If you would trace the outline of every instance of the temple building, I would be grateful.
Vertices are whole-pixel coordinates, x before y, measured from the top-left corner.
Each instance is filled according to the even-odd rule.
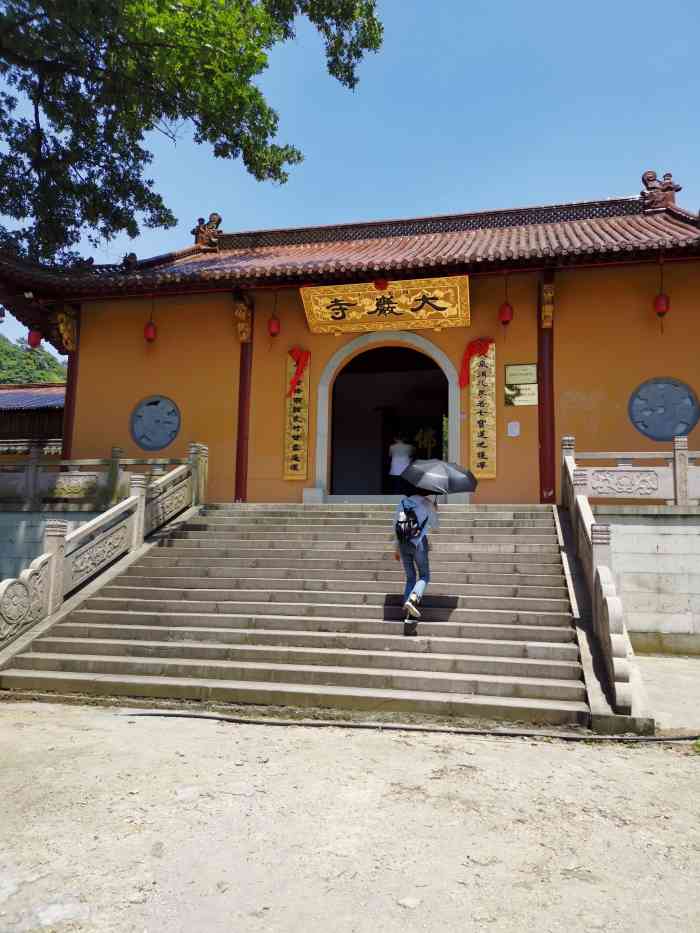
[[[645,172],[641,197],[387,221],[224,234],[218,213],[199,221],[193,231],[195,242],[178,251],[139,261],[133,253],[117,266],[83,265],[70,269],[41,267],[0,254],[0,300],[30,331],[30,343],[46,339],[69,358],[63,455],[75,458],[104,457],[117,445],[129,456],[184,456],[191,441],[209,446],[209,497],[210,501],[319,502],[333,496],[370,498],[388,493],[388,447],[396,435],[404,435],[422,457],[443,457],[470,467],[480,481],[474,502],[554,502],[558,492],[558,438],[575,434],[579,449],[607,451],[669,451],[674,435],[694,435],[699,449],[700,329],[700,219],[675,204],[679,187],[671,176]]]

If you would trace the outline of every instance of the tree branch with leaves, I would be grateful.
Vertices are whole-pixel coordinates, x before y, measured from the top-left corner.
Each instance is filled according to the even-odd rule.
[[[357,68],[366,53],[380,49],[383,29],[375,13],[376,0],[67,0],[38,3],[31,0],[0,0],[0,214],[19,222],[16,230],[0,225],[0,247],[39,261],[65,262],[76,258],[75,247],[85,233],[94,246],[123,232],[137,237],[140,226],[171,228],[177,221],[147,174],[153,158],[146,145],[146,134],[157,130],[173,139],[174,127],[189,126],[196,143],[208,145],[216,158],[241,160],[255,179],[284,183],[290,167],[300,162],[303,155],[293,145],[277,143],[278,117],[254,81],[268,66],[268,54],[275,45],[294,39],[297,19],[307,18],[323,36],[328,72],[348,89],[357,86]]]

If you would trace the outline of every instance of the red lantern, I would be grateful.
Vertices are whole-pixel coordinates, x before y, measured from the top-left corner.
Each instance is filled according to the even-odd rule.
[[[144,328],[144,338],[146,342],[151,343],[155,341],[157,336],[157,329],[155,324],[151,319],[146,324]]]
[[[670,299],[664,288],[664,275],[663,254],[661,254],[659,260],[659,290],[654,299],[654,310],[657,317],[659,319],[661,332],[663,335],[663,322],[666,315],[670,310]]]
[[[43,337],[42,332],[33,329],[29,331],[27,340],[28,344],[31,349],[37,349],[40,345],[42,341]]]
[[[508,275],[507,272],[504,276],[504,300],[498,311],[498,319],[503,327],[505,340],[506,331],[514,316],[514,310],[509,301],[508,288]]]
[[[512,305],[507,301],[500,306],[498,313],[498,317],[499,321],[504,327],[511,323],[514,315],[514,311]]]
[[[274,313],[268,320],[267,328],[268,330],[268,335],[273,338],[279,335],[281,330],[281,324],[279,319]]]
[[[657,316],[661,319],[670,311],[670,299],[668,295],[664,293],[658,293],[654,300],[654,310]]]
[[[374,285],[375,289],[383,291],[387,289],[389,285],[389,281],[383,278],[379,278],[374,281]]]

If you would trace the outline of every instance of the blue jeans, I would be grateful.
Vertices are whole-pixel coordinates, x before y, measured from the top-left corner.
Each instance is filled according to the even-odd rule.
[[[418,545],[411,543],[402,543],[398,546],[406,577],[406,585],[404,595],[404,601],[408,599],[413,593],[419,601],[421,599],[427,586],[430,581],[429,552],[428,540],[426,535]]]

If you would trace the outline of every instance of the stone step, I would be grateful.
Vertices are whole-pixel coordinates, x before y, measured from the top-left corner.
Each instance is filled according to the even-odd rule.
[[[311,514],[318,512],[350,512],[354,511],[385,512],[395,508],[400,496],[394,496],[391,502],[378,502],[373,499],[349,502],[320,502],[316,503],[300,502],[207,502],[201,507],[209,511],[240,512],[307,512]],[[440,509],[456,512],[472,513],[485,512],[552,512],[552,506],[536,502],[487,502],[483,503],[461,502],[453,502],[449,501],[440,503]]]
[[[346,569],[310,566],[305,562],[296,567],[271,566],[260,560],[257,566],[244,565],[235,559],[221,559],[211,567],[206,560],[187,565],[161,555],[155,558],[145,557],[124,571],[120,578],[152,576],[160,578],[172,577],[179,578],[228,580],[233,579],[301,579],[311,581],[340,580],[359,583],[403,580],[404,574],[398,562],[388,560],[370,569]],[[564,573],[549,565],[549,573],[483,572],[476,570],[469,572],[449,571],[431,568],[431,580],[442,583],[520,586],[529,587],[558,588],[565,586]]]
[[[250,529],[279,528],[285,530],[321,530],[360,531],[364,529],[379,531],[386,528],[393,529],[394,513],[378,517],[336,516],[316,517],[303,515],[295,516],[286,516],[272,515],[268,516],[239,514],[232,516],[223,516],[215,514],[205,515],[190,518],[187,525],[217,529],[242,527]],[[492,530],[516,528],[533,528],[551,530],[555,528],[553,515],[517,519],[492,517],[477,518],[446,515],[439,517],[439,528],[447,527],[454,530],[470,530],[479,529]]]
[[[352,668],[307,664],[260,663],[249,661],[206,661],[199,659],[159,657],[123,657],[108,655],[78,655],[59,653],[30,652],[13,657],[13,669],[116,675],[126,675],[247,681],[382,689],[418,692],[426,691],[433,692],[575,701],[585,702],[585,687],[582,681],[432,671],[418,671],[388,668]]]
[[[241,515],[220,517],[215,514],[192,519],[187,523],[187,527],[222,529],[227,528],[259,528],[278,527],[284,530],[293,529],[302,531],[309,530],[337,530],[355,532],[363,530],[380,530],[392,527],[392,516],[377,517],[327,517],[319,518],[303,516],[290,517],[276,516],[265,517]],[[532,528],[550,530],[555,528],[553,516],[526,519],[492,518],[477,519],[440,516],[440,528],[456,531],[486,529]]]
[[[242,704],[261,704],[304,707],[411,712],[444,716],[479,717],[494,719],[526,720],[537,723],[555,723],[574,722],[589,725],[590,713],[587,703],[580,701],[525,699],[367,688],[293,684],[278,685],[252,681],[234,683],[213,679],[94,674],[58,671],[46,672],[16,669],[0,671],[0,689],[62,693],[78,693],[107,696],[158,697],[206,700]]]
[[[403,606],[404,598],[401,592],[397,593],[332,590],[321,590],[299,589],[288,584],[283,588],[260,588],[256,589],[234,588],[225,589],[170,587],[142,587],[114,583],[101,588],[99,597],[120,600],[150,600],[196,604],[195,608],[203,603],[214,605],[241,602],[245,603],[302,604],[305,608],[312,605],[332,603],[352,608],[353,613],[358,606]],[[440,595],[430,588],[424,598],[422,606],[425,615],[432,614],[433,610],[490,609],[564,613],[568,619],[570,606],[568,598],[560,599],[553,598],[471,595]]]
[[[256,542],[258,547],[266,543],[274,546],[280,543],[287,547],[294,545],[308,547],[318,544],[349,548],[361,547],[377,548],[386,545],[393,546],[393,536],[390,529],[374,532],[362,531],[355,533],[344,531],[308,531],[304,532],[267,529],[248,531],[237,526],[228,530],[196,529],[179,528],[171,533],[171,540],[203,541],[215,543],[227,543]],[[558,547],[556,535],[551,529],[542,529],[537,532],[531,532],[526,529],[490,529],[473,533],[431,532],[431,545],[438,546],[445,543],[466,544],[529,544]]]
[[[75,655],[178,658],[226,661],[249,661],[257,663],[316,665],[338,667],[394,669],[464,674],[478,674],[546,679],[582,680],[581,665],[575,661],[543,660],[528,658],[426,652],[353,649],[236,644],[222,645],[209,642],[110,639],[44,636],[32,643],[31,651],[52,654],[66,653]]]
[[[327,542],[309,546],[290,547],[289,542],[273,541],[254,545],[250,542],[216,544],[210,539],[177,538],[173,536],[159,541],[159,547],[173,551],[180,556],[198,552],[204,557],[217,557],[236,556],[261,557],[268,556],[316,559],[322,555],[326,559],[359,559],[377,561],[384,559],[393,559],[393,545],[388,540],[383,548],[370,547],[360,542],[348,542],[343,546],[332,546]],[[434,559],[439,554],[439,560],[464,561],[472,559],[490,560],[509,559],[538,561],[560,564],[561,558],[557,545],[535,545],[527,543],[492,543],[488,544],[446,543],[438,541],[430,549]]]
[[[390,600],[373,604],[351,604],[331,601],[325,602],[294,601],[289,595],[277,602],[257,598],[253,600],[191,600],[191,607],[181,599],[110,597],[98,595],[85,600],[85,608],[117,612],[130,612],[185,613],[234,615],[296,615],[353,620],[400,620],[405,616],[401,600]],[[425,604],[422,618],[427,622],[460,622],[497,620],[507,624],[555,625],[570,626],[571,616],[568,611],[524,610],[520,607],[499,609],[480,606],[465,608]]]
[[[251,613],[236,613],[161,611],[153,607],[141,610],[117,610],[102,606],[98,608],[77,609],[69,615],[69,621],[80,623],[110,623],[128,625],[186,626],[190,627],[282,630],[332,633],[398,635],[403,634],[403,619],[398,617],[388,619],[356,618],[349,619],[330,615],[285,615],[267,612]],[[575,642],[575,635],[572,625],[555,621],[543,621],[535,614],[464,610],[460,615],[460,621],[439,622],[422,620],[417,625],[417,635],[456,638],[477,638],[553,642]]]
[[[301,571],[283,577],[271,576],[269,570],[256,577],[218,576],[202,572],[197,576],[184,576],[181,570],[166,575],[160,570],[149,573],[143,569],[138,574],[132,568],[115,580],[114,585],[126,587],[153,588],[161,589],[176,586],[188,589],[225,590],[231,589],[279,591],[289,589],[322,592],[337,591],[377,593],[384,592],[389,588],[400,589],[404,582],[403,572],[385,573],[381,580],[351,579],[326,575],[311,577],[304,576]],[[568,606],[568,592],[566,586],[538,586],[478,583],[440,583],[431,579],[428,595],[457,596],[493,596],[554,599],[566,600]]]
[[[359,558],[335,559],[313,558],[282,558],[270,553],[254,557],[207,557],[191,550],[183,554],[173,553],[173,549],[168,549],[167,554],[157,548],[132,566],[151,570],[171,568],[174,573],[179,573],[181,568],[190,571],[205,570],[223,574],[249,573],[264,574],[269,572],[302,573],[307,576],[314,574],[325,575],[327,571],[333,571],[333,575],[351,576],[369,579],[383,579],[382,574],[397,572],[399,566],[390,552],[384,553],[378,561]],[[473,577],[527,577],[527,582],[561,580],[563,576],[559,554],[541,562],[527,558],[513,562],[513,557],[498,556],[482,562],[465,555],[465,559],[453,560],[442,554],[439,561],[431,560],[431,579],[449,582],[451,580],[468,582]]]
[[[297,503],[260,504],[244,503],[233,504],[227,507],[216,508],[209,505],[201,505],[200,514],[216,516],[221,518],[234,516],[255,517],[283,516],[301,518],[385,517],[392,514],[396,509],[400,500],[398,496],[389,501],[382,503],[334,503],[310,505],[301,505]],[[438,502],[439,515],[446,515],[456,519],[473,520],[481,519],[485,520],[504,517],[513,518],[529,517],[540,519],[551,517],[554,511],[552,505],[506,504],[493,504],[485,508],[481,506],[470,506],[466,504]]]
[[[403,637],[403,627],[384,622],[380,634],[340,631],[304,631],[272,628],[190,627],[184,622],[178,625],[136,624],[121,624],[109,622],[76,622],[72,618],[51,629],[51,635],[66,639],[127,640],[166,642],[172,641],[185,645],[191,644],[240,645],[268,648],[299,648],[365,651],[380,653],[397,652],[424,655],[428,658],[434,653],[475,656],[577,662],[579,658],[578,648],[574,641],[534,641],[518,640],[522,632],[522,627],[501,627],[505,637],[439,637],[425,634],[431,627],[419,623],[419,636],[409,638]],[[560,637],[562,629],[555,629],[553,637]]]

